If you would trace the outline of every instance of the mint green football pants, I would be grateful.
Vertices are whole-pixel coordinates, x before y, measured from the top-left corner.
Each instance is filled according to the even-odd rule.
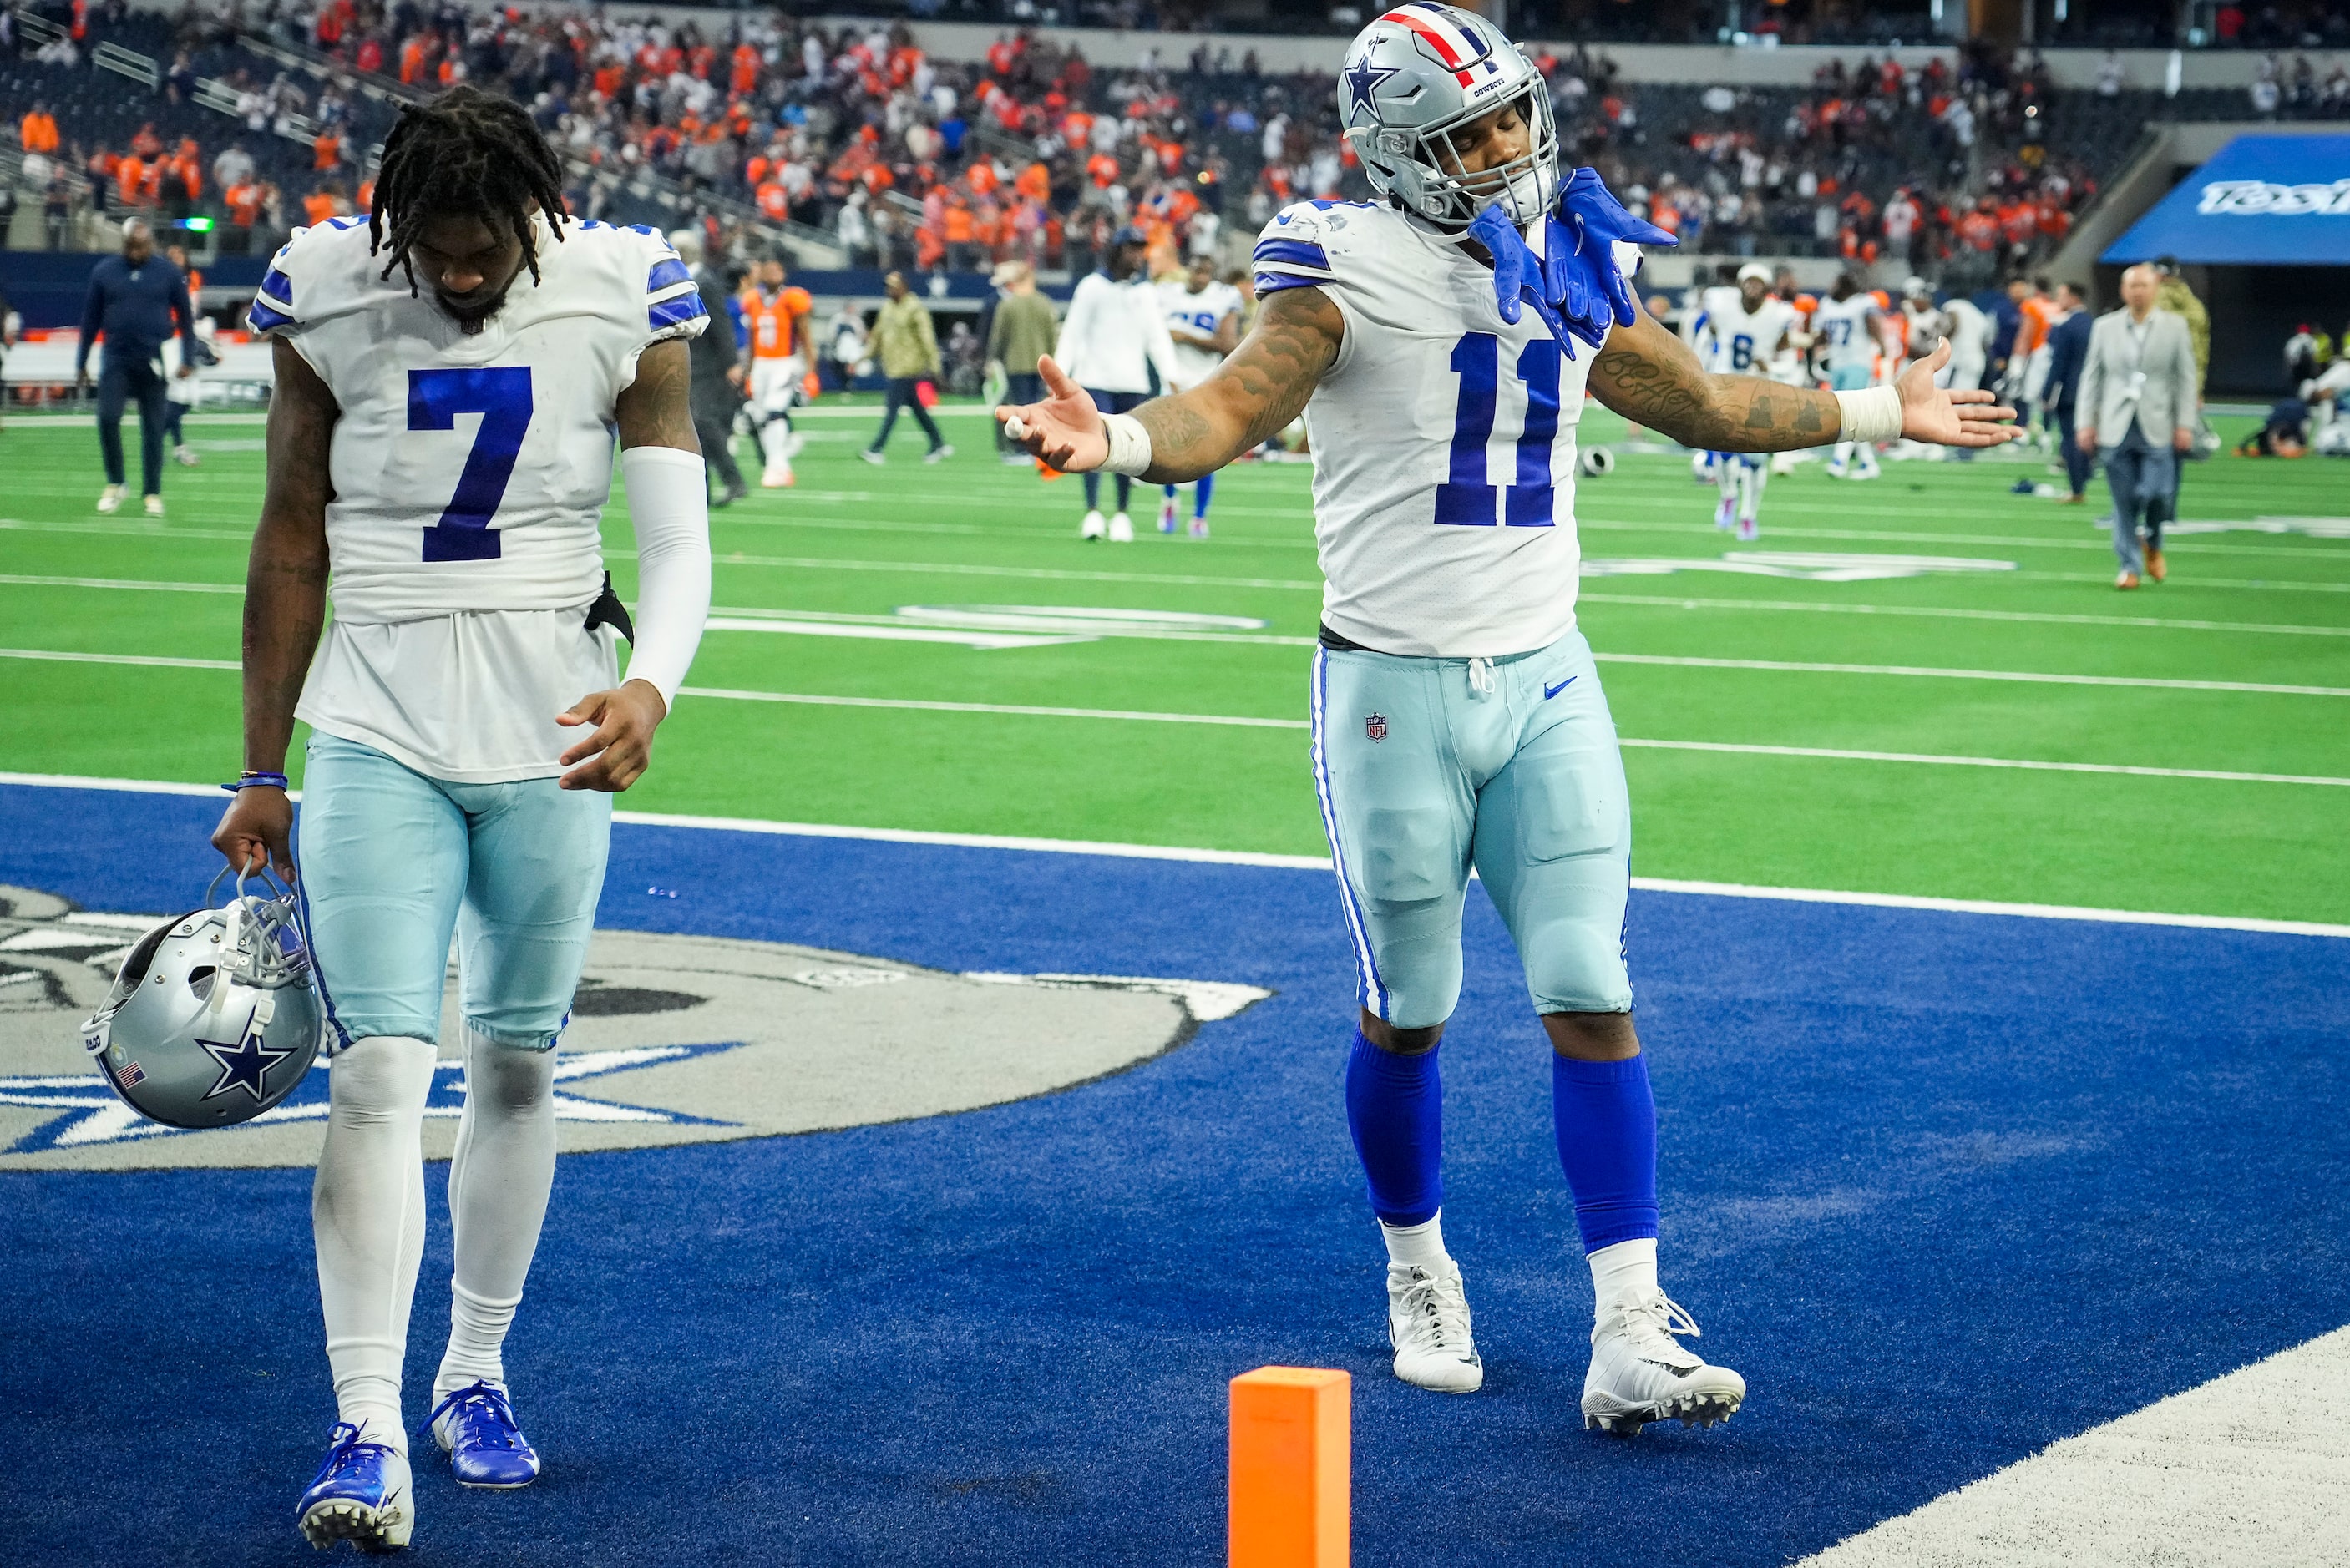
[[[1536,1012],[1621,1012],[1633,1007],[1623,943],[1631,838],[1626,782],[1615,730],[1586,639],[1575,631],[1538,652],[1485,659],[1411,657],[1317,648],[1313,669],[1313,761],[1319,800],[1341,885],[1363,1009],[1399,1029],[1419,1029],[1447,1021],[1458,1002],[1462,972],[1461,922],[1467,879],[1473,866],[1517,945]]]

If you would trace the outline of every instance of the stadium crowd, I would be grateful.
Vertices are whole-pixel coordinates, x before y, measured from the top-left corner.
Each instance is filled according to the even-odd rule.
[[[32,192],[45,166],[88,178],[113,209],[209,210],[225,225],[225,249],[267,245],[288,226],[368,206],[368,149],[389,126],[390,109],[356,90],[369,77],[420,93],[470,80],[522,100],[579,171],[574,207],[604,216],[618,187],[648,174],[836,244],[852,265],[967,271],[1014,259],[1084,273],[1120,225],[1142,229],[1160,271],[1194,254],[1231,260],[1279,206],[1301,197],[1362,197],[1367,191],[1337,125],[1331,76],[1269,74],[1226,48],[1111,69],[1024,31],[1004,33],[978,62],[933,60],[902,26],[819,26],[776,13],[745,12],[723,33],[594,10],[471,10],[454,3],[192,0],[171,26],[161,109],[193,97],[201,60],[234,96],[224,145],[142,123],[125,143],[83,142],[37,102],[17,126]],[[1596,164],[1632,205],[1698,251],[1887,260],[1973,288],[2044,258],[2128,148],[2151,105],[2123,92],[2117,57],[2095,89],[2057,92],[2040,59],[1980,48],[1908,70],[1888,56],[1826,66],[1808,89],[1627,84],[1604,54],[1540,52],[1572,159]],[[2350,75],[2271,58],[2251,95],[2256,112],[2350,115]],[[305,51],[331,71],[323,83],[237,51],[254,35]],[[708,226],[721,247],[760,248],[719,206]],[[120,20],[76,0],[75,25],[87,43]],[[306,141],[288,163],[288,126]]]

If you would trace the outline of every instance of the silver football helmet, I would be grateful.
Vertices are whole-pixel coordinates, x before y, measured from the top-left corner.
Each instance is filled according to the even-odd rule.
[[[155,927],[130,950],[106,1002],[80,1027],[85,1048],[116,1095],[141,1115],[172,1127],[201,1129],[234,1125],[258,1116],[284,1100],[311,1066],[327,1021],[296,898],[269,878],[276,898],[247,895],[240,874],[234,897],[224,908],[210,908],[220,877],[206,893],[205,907]]]
[[[1501,202],[1520,227],[1542,218],[1558,195],[1560,149],[1547,85],[1532,63],[1491,21],[1434,0],[1407,0],[1376,18],[1351,44],[1337,84],[1341,124],[1373,188],[1409,213],[1443,230],[1461,229],[1487,207]],[[1505,104],[1514,104],[1529,128],[1527,153],[1498,168],[1465,175],[1455,136],[1461,129]]]

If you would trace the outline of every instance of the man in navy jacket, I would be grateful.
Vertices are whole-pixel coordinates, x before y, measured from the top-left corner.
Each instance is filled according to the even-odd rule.
[[[2043,407],[2055,416],[2071,492],[2064,504],[2081,504],[2085,501],[2085,487],[2095,467],[2095,455],[2081,450],[2075,438],[2075,406],[2093,323],[2078,287],[2069,283],[2057,285],[2055,298],[2062,316],[2051,328],[2048,340],[2052,355],[2043,396]]]
[[[104,349],[99,383],[99,431],[108,483],[97,508],[109,514],[120,505],[125,478],[120,426],[127,400],[137,398],[141,421],[143,491],[147,514],[162,516],[161,488],[167,396],[161,355],[163,343],[176,332],[183,338],[179,376],[193,376],[198,359],[192,314],[184,275],[168,260],[155,255],[151,233],[144,222],[134,218],[124,224],[121,254],[100,262],[91,278],[77,352],[77,384],[88,386],[88,358],[93,343],[103,331]]]

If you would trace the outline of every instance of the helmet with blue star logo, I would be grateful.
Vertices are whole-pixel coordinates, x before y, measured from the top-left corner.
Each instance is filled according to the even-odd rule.
[[[274,898],[247,893],[240,876],[235,896],[223,908],[204,907],[153,928],[130,950],[104,1003],[81,1026],[82,1042],[102,1077],[122,1101],[144,1116],[173,1128],[200,1129],[231,1126],[263,1115],[290,1095],[316,1057],[327,1021],[296,896],[273,886]]]
[[[1442,230],[1462,229],[1485,208],[1501,203],[1520,227],[1546,213],[1559,190],[1559,144],[1547,85],[1531,61],[1491,21],[1436,0],[1407,0],[1371,21],[1352,43],[1338,79],[1338,105],[1343,129],[1373,188],[1409,213]],[[1527,151],[1498,167],[1471,172],[1463,164],[1461,133],[1505,106],[1514,109],[1527,129]]]

